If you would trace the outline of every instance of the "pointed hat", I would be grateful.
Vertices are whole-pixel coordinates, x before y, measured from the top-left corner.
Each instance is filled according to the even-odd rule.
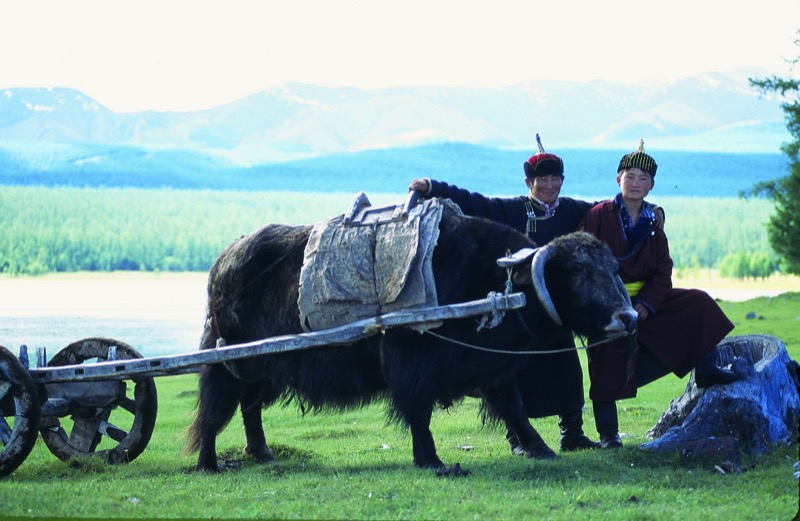
[[[657,164],[653,158],[645,152],[643,139],[641,139],[637,150],[623,156],[618,167],[618,172],[627,169],[634,168],[638,168],[648,173],[652,176],[656,176]]]
[[[539,134],[537,132],[536,137],[538,152],[529,158],[523,165],[526,177],[531,178],[539,176],[555,175],[563,177],[564,169],[562,159],[556,155],[551,153],[546,153],[542,145]]]

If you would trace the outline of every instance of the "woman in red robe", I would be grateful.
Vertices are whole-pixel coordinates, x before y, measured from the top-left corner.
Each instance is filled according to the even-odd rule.
[[[615,198],[596,204],[582,220],[580,227],[607,243],[619,263],[619,274],[630,294],[632,303],[638,314],[638,328],[635,346],[625,339],[591,349],[589,355],[590,394],[602,449],[621,447],[615,400],[635,397],[638,388],[671,372],[681,378],[695,368],[695,381],[699,387],[731,382],[739,377],[734,372],[717,367],[715,346],[735,327],[708,293],[699,290],[673,288],[671,277],[673,264],[669,252],[668,241],[663,229],[653,226],[655,218],[653,206],[644,200],[653,187],[657,164],[644,150],[642,140],[637,150],[623,157],[618,167],[617,182],[622,191]]]

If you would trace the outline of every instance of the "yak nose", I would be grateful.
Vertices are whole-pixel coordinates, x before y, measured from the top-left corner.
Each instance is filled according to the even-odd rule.
[[[629,309],[622,312],[617,312],[616,314],[618,319],[621,321],[625,328],[625,331],[630,333],[636,330],[638,321],[638,315],[635,310]]]
[[[632,308],[630,308],[620,311],[618,310],[613,313],[611,323],[606,327],[606,331],[610,333],[615,332],[624,332],[631,333],[637,329],[638,315]]]

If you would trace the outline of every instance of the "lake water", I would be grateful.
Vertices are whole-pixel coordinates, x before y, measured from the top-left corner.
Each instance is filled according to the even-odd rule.
[[[54,274],[40,277],[0,278],[0,344],[17,353],[20,345],[28,345],[30,358],[35,359],[35,347],[47,347],[48,359],[62,348],[77,340],[95,336],[109,337],[129,344],[146,357],[193,352],[197,350],[204,321],[207,273],[117,273]],[[766,281],[737,282],[701,277],[676,282],[676,286],[703,288],[713,297],[734,301],[798,290],[798,278],[787,279],[771,278]]]
[[[200,273],[158,275],[154,274],[116,274],[101,274],[54,275],[34,278],[0,279],[0,344],[16,352],[21,344],[27,345],[32,358],[36,347],[47,347],[48,358],[67,345],[83,338],[98,336],[110,337],[131,345],[145,357],[197,351],[204,320],[206,274]]]

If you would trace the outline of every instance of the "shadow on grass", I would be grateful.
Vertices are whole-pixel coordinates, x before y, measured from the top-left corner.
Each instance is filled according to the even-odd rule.
[[[665,477],[672,476],[670,488],[683,488],[683,479],[693,474],[711,476],[717,474],[712,466],[687,465],[677,453],[653,453],[631,445],[612,451],[600,450],[561,454],[554,460],[536,460],[509,454],[462,459],[460,466],[471,474],[457,478],[488,485],[500,483],[528,483],[536,487],[567,487],[581,482],[588,485],[635,484],[650,480],[663,481]],[[415,468],[408,455],[397,454],[384,458],[377,455],[372,461],[336,459],[288,445],[274,444],[272,448],[277,459],[273,462],[258,462],[244,455],[239,450],[229,449],[218,454],[223,471],[218,476],[261,476],[274,478],[312,476],[324,479],[334,476],[363,476],[369,479],[398,479],[450,480],[452,477],[437,477],[436,470]],[[99,477],[110,479],[146,479],[197,474],[193,466],[175,467],[166,459],[137,461],[122,465],[111,465],[98,458],[88,458],[81,460],[37,462],[21,472],[15,472],[10,479],[19,482],[50,482],[95,480]],[[794,447],[776,447],[768,455],[750,456],[746,459],[754,469],[779,465],[798,448]],[[450,458],[449,467],[455,467],[458,458]]]

